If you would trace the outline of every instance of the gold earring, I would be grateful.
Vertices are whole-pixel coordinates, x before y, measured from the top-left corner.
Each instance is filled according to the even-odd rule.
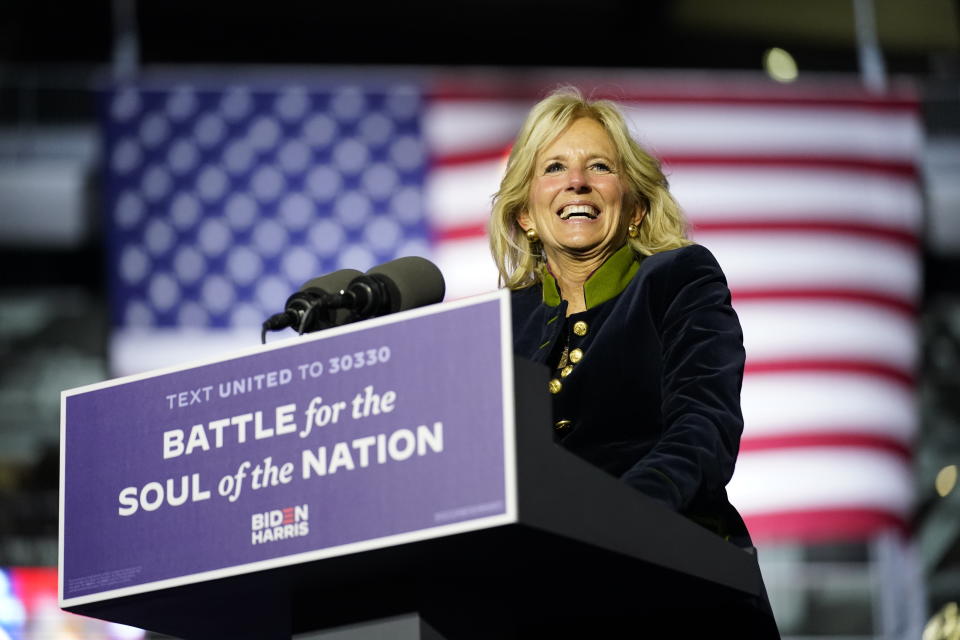
[[[526,230],[526,236],[529,242],[532,244],[539,242],[539,237],[535,229],[532,227]]]
[[[637,238],[639,235],[639,230],[636,224],[631,223],[628,227],[627,231],[630,238]]]

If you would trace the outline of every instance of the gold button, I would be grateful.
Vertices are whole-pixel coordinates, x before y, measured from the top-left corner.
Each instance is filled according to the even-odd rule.
[[[566,430],[573,422],[569,420],[560,420],[556,422],[554,426],[556,430],[561,431]]]
[[[553,379],[549,381],[548,386],[549,391],[551,394],[555,394],[559,393],[562,388],[562,382],[558,379]]]
[[[586,335],[588,331],[588,326],[586,322],[582,321],[577,321],[573,326],[573,331],[576,335],[581,337]]]
[[[562,369],[560,373],[561,377],[565,378],[566,377],[571,373],[573,369],[573,365],[567,365]]]
[[[579,362],[583,356],[583,352],[581,348],[577,348],[572,350],[569,354],[569,358],[570,362],[575,363]]]

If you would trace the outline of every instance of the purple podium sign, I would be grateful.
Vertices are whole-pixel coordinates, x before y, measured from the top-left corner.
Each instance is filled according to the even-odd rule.
[[[421,309],[254,349],[233,358],[134,376],[63,392],[61,418],[60,605],[65,607],[515,522],[512,353],[507,293],[499,293]]]

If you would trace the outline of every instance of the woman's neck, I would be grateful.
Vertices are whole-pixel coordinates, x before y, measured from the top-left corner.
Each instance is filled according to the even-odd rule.
[[[562,253],[553,256],[547,255],[548,268],[556,281],[562,298],[567,302],[567,316],[587,310],[584,292],[584,285],[591,275],[613,254],[610,250],[595,255],[579,256],[572,256]]]

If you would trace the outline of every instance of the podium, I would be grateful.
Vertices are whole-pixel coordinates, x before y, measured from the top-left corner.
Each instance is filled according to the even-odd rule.
[[[417,612],[421,638],[613,637],[613,630],[630,624],[640,632],[669,626],[677,638],[691,625],[712,626],[719,620],[743,629],[739,637],[776,637],[772,622],[754,605],[764,597],[757,559],[553,444],[546,369],[512,357],[508,293],[499,293],[417,310],[251,350],[227,359],[158,371],[62,393],[60,606],[70,611],[188,639],[229,638],[279,639],[318,630]]]

